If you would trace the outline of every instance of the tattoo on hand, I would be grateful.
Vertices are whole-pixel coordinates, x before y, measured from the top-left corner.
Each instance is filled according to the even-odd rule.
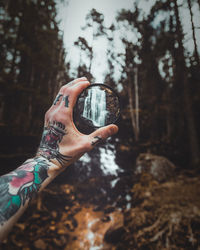
[[[49,125],[48,126],[44,128],[44,130],[38,152],[39,154],[40,155],[48,159],[48,160],[55,159],[63,166],[67,162],[73,157],[69,156],[66,156],[60,153],[59,150],[59,144],[62,140],[64,135],[66,135],[65,129],[65,125],[62,124],[62,123],[54,121],[53,123],[49,123]]]
[[[8,174],[1,177],[0,180],[0,189],[1,193],[0,206],[0,221],[1,225],[17,212],[22,205],[24,205],[26,200],[30,200],[40,188],[44,181],[48,176],[47,172],[49,167],[48,162],[46,159],[39,157],[29,160],[27,160],[24,164],[14,171]]]
[[[93,139],[93,141],[91,143],[92,146],[95,146],[102,141],[102,138],[99,136],[95,136]]]
[[[65,96],[64,98],[63,96],[63,101],[65,101],[65,107],[69,107],[69,96]]]
[[[64,95],[61,94],[57,95],[57,96],[53,104],[54,105],[58,104],[56,103],[59,102],[60,98]]]
[[[63,99],[61,100],[65,102],[65,107],[69,107],[69,96],[63,96],[62,94],[58,94],[53,103],[53,105],[56,105],[59,101],[61,97]]]

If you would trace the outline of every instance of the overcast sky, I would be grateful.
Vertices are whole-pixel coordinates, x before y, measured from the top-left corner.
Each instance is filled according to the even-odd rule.
[[[105,24],[108,28],[115,21],[116,13],[123,8],[126,9],[133,9],[133,0],[68,0],[68,4],[64,4],[59,5],[58,12],[58,18],[61,22],[60,23],[60,28],[64,33],[64,44],[66,49],[67,55],[67,61],[70,60],[72,67],[77,67],[79,63],[80,57],[80,51],[74,46],[74,42],[76,41],[79,36],[85,37],[91,47],[92,39],[92,34],[91,30],[80,30],[85,24],[85,18],[89,11],[93,8],[104,15]],[[103,38],[94,41],[93,46],[94,51],[95,55],[91,72],[96,79],[97,82],[103,82],[105,73],[107,71],[106,54],[107,44],[107,40]],[[191,31],[190,18],[186,0],[178,0],[179,5],[180,4],[184,3],[185,7],[183,8],[181,13],[184,24],[184,30],[187,35],[187,48],[193,51],[193,43],[191,39],[189,39],[191,36]],[[150,8],[155,2],[155,0],[138,0],[138,7],[143,9],[147,13],[149,12]],[[196,26],[200,26],[200,18],[198,5],[196,4],[193,8],[195,18],[195,22]],[[115,37],[115,46],[119,51],[123,49],[119,38],[124,35],[119,32],[117,37]],[[133,42],[135,38],[133,33],[129,33],[125,31],[127,36],[129,36]],[[200,45],[200,30],[198,30],[197,38]],[[88,64],[88,60],[82,56],[82,60]],[[162,19],[162,16],[161,16],[156,19]]]
[[[123,8],[127,9],[131,9],[133,5],[133,0],[73,0],[69,0],[68,4],[64,8],[63,4],[59,9],[59,13],[58,18],[61,20],[60,27],[64,32],[64,44],[66,48],[67,54],[67,60],[71,60],[72,68],[73,66],[77,67],[79,63],[80,57],[80,51],[73,45],[79,36],[85,37],[90,46],[92,42],[92,34],[91,30],[87,30],[83,31],[81,29],[85,24],[85,17],[93,7],[99,12],[104,14],[105,25],[110,26],[115,19],[117,12]],[[101,38],[94,41],[93,45],[95,54],[94,59],[93,66],[91,70],[97,82],[102,82],[104,78],[104,74],[107,69],[106,66],[106,55],[107,43],[106,39]],[[82,60],[87,62],[87,58],[82,57]]]

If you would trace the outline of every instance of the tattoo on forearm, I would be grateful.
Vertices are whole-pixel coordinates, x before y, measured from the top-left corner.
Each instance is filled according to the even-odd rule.
[[[57,101],[58,103],[60,99],[63,95],[62,94],[58,94],[56,97],[54,102],[53,105],[56,105],[57,103]]]
[[[38,154],[48,159],[48,160],[55,159],[59,162],[62,166],[72,158],[71,156],[67,156],[60,153],[59,150],[59,144],[62,140],[64,135],[66,135],[65,127],[62,123],[54,121],[53,123],[49,123],[47,127],[44,128],[44,132],[43,133],[41,142],[38,150]]]
[[[47,160],[41,157],[38,157],[27,161],[21,166],[14,171],[8,174],[1,177],[0,180],[0,190],[1,194],[0,205],[0,221],[1,225],[17,212],[21,206],[25,204],[26,200],[29,201],[37,192],[41,186],[44,181],[48,176],[47,172],[49,167]]]
[[[93,141],[91,143],[92,146],[95,146],[102,141],[102,138],[99,136],[95,136],[93,139]]]

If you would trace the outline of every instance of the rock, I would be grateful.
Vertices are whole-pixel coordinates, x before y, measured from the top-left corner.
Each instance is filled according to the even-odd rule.
[[[122,144],[119,146],[119,150],[124,152],[125,151],[129,152],[130,151],[130,147]]]
[[[101,219],[102,222],[109,222],[111,220],[110,217],[111,216],[103,216]]]
[[[41,239],[38,239],[38,240],[34,242],[34,247],[38,249],[46,249],[47,247],[46,243]]]
[[[24,230],[25,228],[25,224],[21,223],[16,223],[16,227],[21,228],[19,229]]]
[[[141,174],[146,173],[150,174],[153,178],[159,182],[163,182],[167,180],[174,175],[175,165],[170,161],[166,158],[162,156],[155,155],[148,153],[143,153],[139,155],[136,160],[136,165],[134,170],[134,174],[137,176],[141,176]]]
[[[122,237],[125,232],[123,219],[123,215],[117,212],[112,212],[114,213],[110,214],[111,220],[111,224],[107,231],[105,232],[104,237],[104,241],[108,242],[106,243],[110,243],[114,244],[120,241]]]
[[[109,207],[105,209],[104,212],[106,214],[108,214],[115,211],[115,207]]]
[[[52,211],[51,215],[52,213],[52,217],[56,218],[57,216],[57,212],[56,211]]]
[[[142,201],[139,203],[134,205],[124,217],[124,223],[126,231],[122,240],[115,249],[163,249],[167,250],[172,249],[176,250],[183,249],[199,249],[200,221],[200,176],[190,177],[181,174],[172,179],[168,182],[159,183],[155,180],[151,181],[150,185],[142,185],[141,182],[134,185],[132,190],[135,202],[135,198]],[[120,246],[123,241],[123,247]],[[152,185],[152,182],[157,183]],[[145,176],[145,173],[142,178]]]
[[[125,231],[124,227],[118,227],[120,228],[113,229],[109,229],[104,236],[104,240],[108,243],[116,244],[116,243],[120,242],[125,232]]]

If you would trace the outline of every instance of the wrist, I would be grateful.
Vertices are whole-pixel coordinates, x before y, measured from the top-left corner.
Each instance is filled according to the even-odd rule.
[[[48,179],[50,179],[50,181],[56,177],[59,173],[63,171],[63,168],[61,164],[54,158],[49,157],[49,155],[46,151],[39,149],[38,150],[34,158],[36,160],[38,160],[42,162],[48,166],[48,170],[47,171],[48,175]]]
[[[67,166],[71,164],[72,157],[64,154],[60,153],[59,148],[53,148],[46,146],[42,146],[40,145],[36,154],[36,157],[42,157],[44,158],[54,165],[56,165],[58,169],[63,169],[67,167]]]

